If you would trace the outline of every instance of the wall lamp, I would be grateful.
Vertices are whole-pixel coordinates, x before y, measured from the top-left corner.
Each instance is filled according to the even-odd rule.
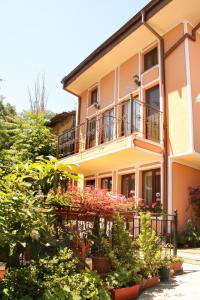
[[[137,74],[133,76],[133,79],[136,85],[137,84],[139,86],[141,86],[141,81],[139,80],[139,76]]]

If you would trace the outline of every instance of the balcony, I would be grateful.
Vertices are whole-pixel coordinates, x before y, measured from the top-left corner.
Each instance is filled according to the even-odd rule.
[[[105,144],[116,142],[119,144],[119,141],[126,137],[132,136],[133,135],[139,138],[147,140],[156,143],[161,143],[162,139],[161,125],[162,123],[162,113],[156,108],[150,106],[135,99],[131,99],[117,105],[110,110],[89,120],[66,132],[58,137],[58,158],[62,158],[94,148]]]

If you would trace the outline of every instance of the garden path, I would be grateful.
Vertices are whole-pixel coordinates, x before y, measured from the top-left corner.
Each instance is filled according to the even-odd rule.
[[[184,263],[183,267],[184,269],[184,273],[180,275],[173,277],[170,281],[165,283],[161,283],[157,286],[153,288],[147,290],[142,293],[138,298],[138,300],[177,300],[181,299],[188,300],[188,299],[195,300],[199,300],[200,298],[200,265],[196,265],[188,264]]]

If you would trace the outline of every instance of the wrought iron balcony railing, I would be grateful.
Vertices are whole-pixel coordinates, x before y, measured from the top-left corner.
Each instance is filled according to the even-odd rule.
[[[58,137],[58,157],[60,158],[68,156],[102,144],[119,138],[124,136],[128,136],[137,133],[141,137],[156,142],[161,142],[162,138],[161,123],[162,125],[162,113],[157,108],[153,107],[134,99],[129,101],[124,102],[117,105],[112,109],[85,122],[65,132]]]

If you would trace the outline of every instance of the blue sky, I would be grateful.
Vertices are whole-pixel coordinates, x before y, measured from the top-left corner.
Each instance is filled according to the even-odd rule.
[[[45,73],[48,96],[48,109],[56,112],[60,112],[73,109],[75,106],[75,97],[62,90],[61,79],[66,75],[87,56],[106,39],[117,30],[143,7],[150,1],[148,0],[59,0],[0,0],[0,10],[1,14],[0,21],[0,76],[3,80],[1,87],[0,94],[6,95],[6,101],[14,104],[19,112],[29,108],[29,103],[27,91],[27,86],[31,87],[39,74]]]

